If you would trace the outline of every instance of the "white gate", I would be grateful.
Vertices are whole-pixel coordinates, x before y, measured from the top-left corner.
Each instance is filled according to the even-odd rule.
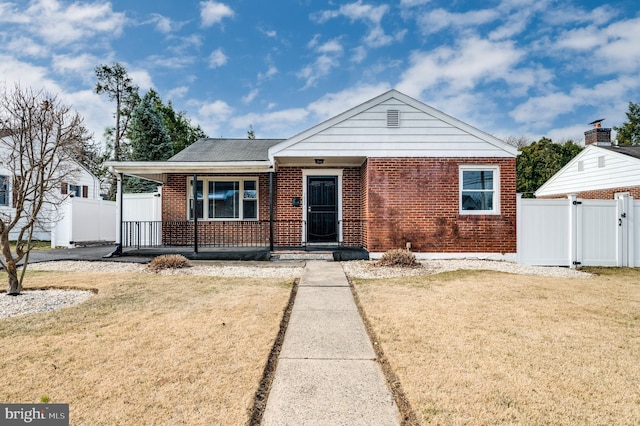
[[[640,202],[634,202],[633,198],[625,194],[614,200],[580,200],[571,195],[566,199],[523,199],[518,195],[517,240],[517,253],[518,263],[532,265],[555,266],[631,266],[640,265],[640,226],[637,222],[640,218]]]

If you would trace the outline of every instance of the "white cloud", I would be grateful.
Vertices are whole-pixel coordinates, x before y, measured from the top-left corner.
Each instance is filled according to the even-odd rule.
[[[519,105],[509,114],[516,122],[525,123],[531,126],[542,125],[563,115],[574,113],[577,108],[587,106],[594,108],[596,113],[606,110],[612,112],[619,109],[621,105],[614,105],[619,99],[623,99],[627,93],[640,87],[640,81],[633,76],[620,78],[602,82],[593,87],[575,86],[567,92],[554,92],[531,98]],[[585,120],[590,119],[585,116]]]
[[[400,3],[402,7],[413,7],[423,5],[428,3],[432,0],[401,0],[401,2]]]
[[[343,91],[334,93],[329,93],[308,105],[307,109],[315,115],[319,121],[325,120],[367,101],[372,98],[390,89],[386,82],[373,85],[363,85],[355,86]]]
[[[99,62],[98,58],[90,54],[85,53],[78,55],[73,54],[65,55],[53,55],[51,62],[51,66],[54,71],[59,74],[75,74],[80,76],[86,82],[95,82],[95,76],[94,69]]]
[[[234,16],[234,12],[228,5],[211,0],[204,2],[200,2],[201,11],[200,13],[203,27],[209,27],[215,24],[219,23],[225,18],[230,18]]]
[[[151,75],[147,70],[141,69],[132,69],[131,71],[127,71],[128,75],[132,80],[142,91],[146,91],[154,87]]]
[[[343,48],[338,38],[329,41],[321,44],[319,42],[319,36],[316,34],[306,46],[313,48],[319,55],[314,62],[304,67],[295,75],[305,81],[304,89],[314,86],[318,80],[330,74],[332,70],[338,67],[340,63],[339,59],[343,54]]]
[[[180,86],[170,90],[167,92],[167,96],[168,100],[176,99],[180,99],[185,97],[189,90],[190,89],[186,86]]]
[[[516,49],[513,42],[507,41],[497,42],[476,38],[471,38],[461,41],[460,45],[454,48],[443,47],[427,52],[417,51],[412,53],[409,60],[411,65],[402,75],[398,84],[398,88],[409,95],[418,96],[424,91],[435,86],[452,94],[471,89],[480,82],[487,81],[506,80],[510,77],[510,72],[521,59],[525,53]]]
[[[207,103],[202,105],[198,110],[199,115],[207,119],[221,120],[225,120],[233,113],[233,108],[225,102],[221,100],[218,100],[213,102]]]
[[[301,108],[292,108],[290,109],[280,110],[261,114],[257,113],[251,113],[244,115],[235,117],[229,121],[233,128],[238,130],[247,129],[250,124],[255,130],[262,132],[267,131],[273,133],[277,131],[284,131],[288,132],[291,127],[297,125],[308,117],[308,110]],[[292,136],[288,134],[285,136]]]
[[[259,89],[254,88],[246,95],[242,97],[242,101],[247,104],[252,102],[257,96],[259,93]]]
[[[149,22],[154,24],[157,31],[164,34],[168,34],[178,30],[182,28],[187,22],[181,22],[173,21],[172,19],[159,14],[153,13],[151,18]]]
[[[313,15],[311,18],[319,23],[323,23],[331,19],[342,17],[348,18],[351,22],[360,21],[365,23],[369,29],[369,33],[363,38],[364,42],[370,47],[379,47],[386,46],[396,41],[402,40],[406,33],[405,29],[391,36],[387,35],[382,27],[381,21],[384,16],[389,10],[389,6],[385,4],[378,6],[373,6],[369,4],[365,4],[360,0],[356,1],[358,2],[341,5],[339,9],[335,10],[326,10]]]
[[[357,64],[360,63],[366,59],[367,55],[367,51],[365,47],[363,46],[359,46],[351,50],[353,53],[350,59],[351,61],[352,62]]]
[[[126,21],[124,13],[117,13],[112,10],[110,3],[74,3],[64,7],[58,0],[39,0],[31,3],[24,13],[28,18],[28,30],[38,35],[47,45],[67,45],[73,43],[84,42],[96,35],[101,33],[110,36],[120,36]]]
[[[21,56],[42,57],[46,57],[51,52],[46,46],[38,42],[31,38],[17,35],[11,38],[8,43],[5,44],[5,48],[9,51]]]
[[[257,78],[260,83],[266,80],[268,80],[272,78],[277,74],[278,74],[278,70],[273,64],[269,65],[267,71],[263,73],[258,73]]]
[[[228,58],[224,53],[220,47],[212,52],[209,56],[208,64],[209,68],[214,69],[222,66],[226,64],[228,60]]]
[[[459,30],[464,29],[470,26],[477,26],[491,22],[499,18],[500,15],[497,9],[489,9],[477,10],[461,13],[452,13],[440,8],[428,12],[420,16],[417,20],[419,26],[422,33],[426,35],[433,34],[449,27],[452,27]]]

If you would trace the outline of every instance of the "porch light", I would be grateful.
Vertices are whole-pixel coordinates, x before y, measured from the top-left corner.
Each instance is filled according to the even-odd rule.
[[[322,158],[317,158],[313,160],[316,162],[314,163],[319,165],[324,163],[324,159]]]

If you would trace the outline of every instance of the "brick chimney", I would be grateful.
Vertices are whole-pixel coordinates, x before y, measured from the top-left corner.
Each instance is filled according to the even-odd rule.
[[[602,146],[611,146],[611,128],[602,128],[601,123],[604,119],[600,119],[594,121],[588,124],[593,125],[593,129],[589,130],[584,133],[585,137],[585,146],[591,145]]]

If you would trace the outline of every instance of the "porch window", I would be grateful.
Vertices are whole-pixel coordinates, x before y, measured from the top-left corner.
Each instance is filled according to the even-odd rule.
[[[240,220],[248,220],[257,219],[257,206],[258,202],[257,179],[253,178],[242,179],[226,178],[205,178],[201,181],[197,180],[197,198],[196,202],[198,217],[199,219],[206,218],[210,220],[227,220],[231,219]],[[189,219],[192,219],[193,199],[192,181],[190,182],[189,205]]]
[[[481,167],[461,166],[460,171],[460,210],[461,214],[499,214],[499,167]]]

